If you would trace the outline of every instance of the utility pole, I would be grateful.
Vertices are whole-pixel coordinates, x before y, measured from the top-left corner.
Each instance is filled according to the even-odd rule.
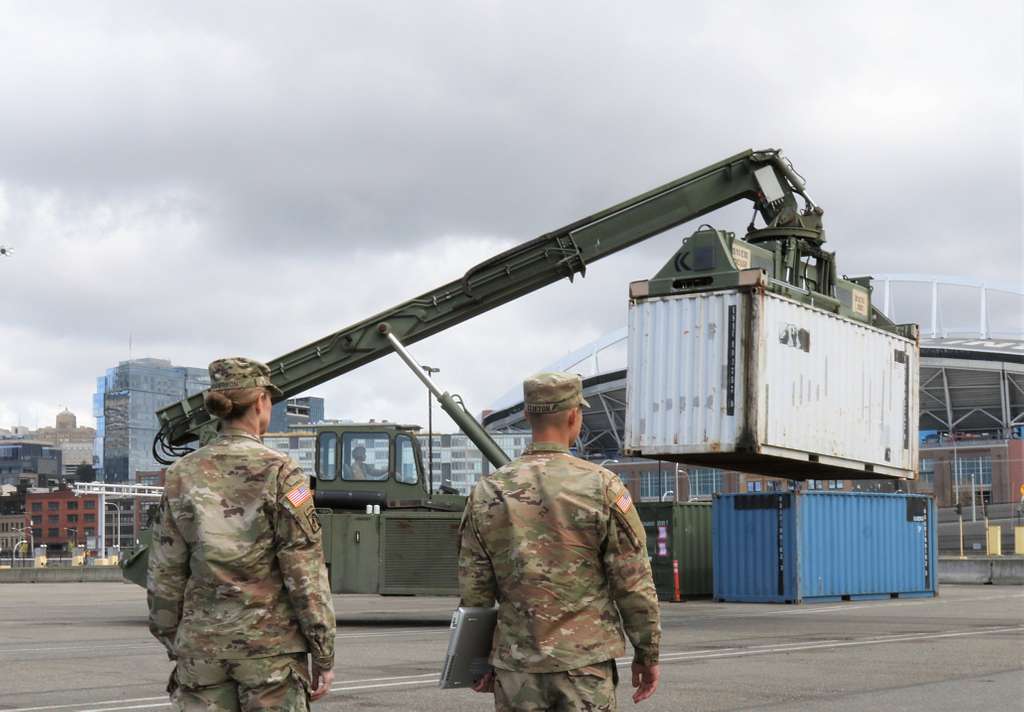
[[[117,550],[118,556],[120,556],[121,540],[121,510],[119,505],[114,502],[105,502],[105,506],[110,507],[114,507],[116,512],[115,529],[115,543],[113,547]],[[107,556],[105,544],[105,528],[102,536],[104,536],[104,545],[101,546],[101,554],[104,558]],[[105,520],[104,522],[104,528],[106,525]]]
[[[971,500],[972,518],[972,522],[977,522],[976,497],[976,470],[972,469],[971,476]]]
[[[434,491],[433,484],[433,439],[434,435],[432,425],[432,391],[428,388],[428,488],[428,492],[431,497]],[[440,369],[425,365],[421,367],[430,379],[433,375],[441,370]]]
[[[964,559],[964,544],[963,521],[962,505],[960,501],[960,473],[959,460],[957,454],[956,441],[955,436],[953,440],[954,448],[954,462],[955,505],[959,526],[959,539],[960,559]]]

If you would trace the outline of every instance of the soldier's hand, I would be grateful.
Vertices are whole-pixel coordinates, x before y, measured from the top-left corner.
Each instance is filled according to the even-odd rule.
[[[472,688],[475,692],[486,693],[494,693],[494,682],[495,676],[493,670],[491,670],[473,684]]]
[[[648,666],[632,663],[632,685],[636,690],[633,695],[633,700],[635,704],[648,698],[653,695],[657,688],[660,675],[660,669],[658,664]]]
[[[312,668],[312,682],[315,687],[310,694],[310,699],[314,701],[318,700],[327,695],[330,690],[334,677],[333,670],[321,670],[314,664]]]

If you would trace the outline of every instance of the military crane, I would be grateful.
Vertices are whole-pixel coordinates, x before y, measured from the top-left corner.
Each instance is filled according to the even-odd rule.
[[[820,248],[825,239],[821,219],[824,211],[812,201],[802,180],[780,150],[748,150],[523,243],[472,267],[460,278],[269,361],[273,381],[286,399],[393,352],[389,333],[406,346],[564,278],[584,277],[589,264],[733,202],[749,200],[766,225],[757,230],[751,221],[746,241],[761,248],[754,262],[770,269],[775,280],[792,286],[795,291],[818,294],[820,305],[842,301],[843,293],[854,291],[855,285],[836,278],[834,255]],[[153,450],[166,463],[187,451],[181,449],[199,438],[215,420],[205,409],[200,393],[158,411],[160,427]],[[701,272],[700,261],[689,264],[683,258],[672,263],[679,275]],[[697,280],[678,279],[678,291],[704,286]],[[892,324],[875,309],[870,318],[874,323]]]
[[[395,351],[417,372],[418,368],[404,347],[564,278],[582,277],[591,263],[729,204],[747,199],[765,224],[755,228],[753,217],[744,239],[713,228],[699,230],[651,281],[652,288],[669,293],[735,287],[741,268],[761,268],[770,278],[770,288],[851,318],[894,330],[895,326],[870,305],[870,282],[838,278],[833,253],[824,250],[823,210],[810,198],[803,180],[779,149],[747,150],[511,248],[470,268],[462,277],[269,361],[273,382],[287,399]],[[456,528],[464,499],[427,488],[414,427],[373,423],[358,425],[316,424],[315,498],[324,526],[325,554],[335,592],[428,593],[451,592],[455,585]],[[190,451],[190,443],[210,439],[216,431],[216,420],[204,407],[201,393],[160,410],[153,455],[166,464]],[[436,391],[442,407],[495,467],[507,463],[507,457],[456,396]],[[379,478],[365,479],[346,475],[347,464],[358,449],[379,453]],[[137,555],[126,565],[126,576],[144,583],[144,556]]]

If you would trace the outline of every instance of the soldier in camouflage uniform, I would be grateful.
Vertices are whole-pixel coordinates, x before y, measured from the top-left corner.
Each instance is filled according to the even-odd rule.
[[[217,360],[209,366],[212,385],[206,396],[207,409],[222,418],[220,438],[178,461],[167,470],[165,488],[154,523],[148,575],[149,628],[177,663],[167,688],[176,709],[224,712],[239,710],[309,710],[309,701],[326,695],[334,675],[335,615],[321,545],[321,528],[315,512],[308,478],[292,459],[263,445],[260,438],[269,425],[272,393],[280,396],[265,365],[243,357]],[[311,656],[313,691],[306,655]]]
[[[476,483],[462,519],[459,577],[463,605],[488,607],[500,603],[490,662],[496,670],[473,689],[494,692],[496,710],[616,710],[617,657],[624,653],[623,627],[634,648],[632,675],[636,703],[654,693],[659,675],[660,613],[646,549],[644,529],[628,492],[615,473],[570,455],[568,447],[579,435],[582,419],[582,382],[577,375],[544,372],[524,381],[525,410],[533,431],[533,444],[522,456]]]

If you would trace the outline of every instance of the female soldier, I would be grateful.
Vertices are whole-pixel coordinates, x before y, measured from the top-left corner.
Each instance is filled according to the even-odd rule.
[[[216,360],[209,367],[211,386],[204,399],[210,413],[222,419],[219,438],[176,462],[166,471],[165,488],[155,520],[149,557],[148,594],[150,630],[177,663],[167,688],[178,710],[308,710],[308,701],[326,695],[333,679],[335,616],[322,552],[320,527],[307,477],[292,459],[263,445],[260,439],[270,425],[271,395],[280,396],[266,365],[245,357]],[[313,688],[311,692],[306,653],[311,656]]]

